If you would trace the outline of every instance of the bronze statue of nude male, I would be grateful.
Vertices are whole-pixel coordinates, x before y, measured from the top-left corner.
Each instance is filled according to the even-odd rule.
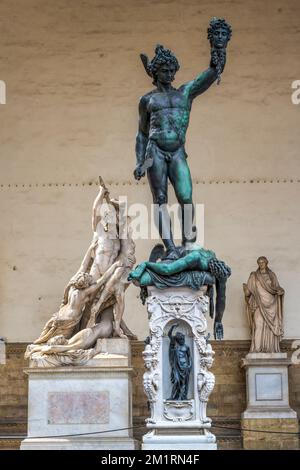
[[[208,37],[211,47],[211,58],[209,67],[194,79],[178,88],[172,86],[176,73],[179,69],[179,62],[172,52],[161,45],[156,46],[154,58],[150,61],[146,55],[141,54],[141,59],[148,75],[152,77],[155,89],[141,97],[139,105],[139,125],[136,141],[136,166],[133,176],[138,180],[147,174],[157,214],[159,233],[164,245],[156,245],[152,250],[149,261],[140,263],[128,276],[128,280],[141,287],[141,297],[144,302],[148,294],[147,287],[152,286],[162,289],[173,287],[187,287],[197,291],[203,285],[207,286],[210,299],[210,314],[214,319],[214,335],[216,339],[223,339],[222,317],[225,309],[226,291],[226,282],[231,273],[230,267],[217,258],[214,252],[206,250],[195,243],[197,234],[193,224],[194,214],[194,207],[192,195],[192,181],[185,150],[185,139],[193,100],[207,90],[215,81],[219,82],[226,63],[226,48],[232,34],[231,26],[222,18],[213,18],[209,24]],[[167,210],[168,194],[168,179],[172,184],[180,207],[182,230],[182,246],[176,247],[173,238],[169,214]],[[216,293],[215,307],[213,296],[214,286]]]
[[[167,187],[169,179],[174,189],[181,211],[182,233],[182,245],[184,249],[192,242],[196,241],[196,230],[193,225],[194,209],[192,194],[192,181],[190,171],[186,160],[185,141],[193,100],[204,92],[216,81],[220,82],[220,75],[224,70],[226,59],[226,47],[232,33],[230,25],[222,18],[212,18],[208,30],[208,36],[211,46],[211,59],[209,68],[201,73],[194,79],[177,88],[172,86],[176,73],[179,69],[179,63],[175,55],[169,50],[160,45],[156,46],[154,58],[150,61],[146,55],[141,54],[141,59],[148,75],[152,77],[155,89],[141,97],[139,105],[139,126],[136,141],[136,167],[134,171],[134,177],[138,180],[147,173],[154,203],[158,209],[159,232],[165,246],[169,258],[177,259],[180,255],[174,243],[166,205],[168,201]]]

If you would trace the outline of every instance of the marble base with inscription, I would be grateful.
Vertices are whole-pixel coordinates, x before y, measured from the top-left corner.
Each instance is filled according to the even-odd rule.
[[[213,373],[209,370],[212,365],[214,353],[206,338],[207,332],[207,324],[205,315],[208,309],[209,301],[206,295],[206,289],[195,291],[188,288],[178,288],[158,289],[151,286],[148,291],[147,305],[150,333],[143,355],[145,363],[144,384],[144,390],[148,398],[151,415],[146,421],[146,425],[149,432],[143,436],[142,445],[142,450],[217,450],[216,437],[210,432],[211,426],[211,419],[207,417],[206,412],[207,403],[214,386],[215,380]],[[172,393],[171,367],[169,360],[170,339],[168,333],[174,324],[175,332],[183,333],[185,340],[185,345],[188,349],[192,362],[186,399],[178,400],[171,399]]]
[[[249,353],[243,360],[242,366],[246,369],[247,399],[247,410],[242,414],[242,418],[261,418],[264,416],[267,418],[297,418],[296,412],[291,409],[289,403],[288,368],[290,361],[285,353]]]
[[[247,400],[247,408],[242,415],[242,427],[246,429],[252,429],[262,431],[273,431],[271,432],[259,432],[243,431],[243,445],[244,449],[298,449],[299,445],[299,440],[296,434],[299,430],[297,415],[295,411],[290,408],[289,401],[288,367],[291,363],[286,353],[249,353],[243,360],[242,365],[246,370]]]
[[[127,339],[113,338],[102,340],[102,352],[96,356],[83,366],[45,367],[30,367],[25,371],[29,378],[28,409],[28,436],[21,444],[21,450],[83,450],[87,449],[100,450],[132,450],[138,448],[138,443],[132,438],[132,428],[131,375],[130,345]]]

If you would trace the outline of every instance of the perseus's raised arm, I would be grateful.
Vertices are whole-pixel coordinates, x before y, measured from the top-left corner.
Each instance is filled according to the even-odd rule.
[[[208,69],[201,73],[193,80],[182,85],[179,89],[186,97],[192,100],[204,92],[215,82],[218,77],[217,71],[215,67],[209,67]]]

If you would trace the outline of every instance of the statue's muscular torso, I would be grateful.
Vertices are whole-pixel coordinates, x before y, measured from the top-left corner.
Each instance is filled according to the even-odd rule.
[[[156,89],[143,96],[140,100],[139,107],[139,128],[136,140],[136,148],[137,166],[135,172],[135,178],[140,179],[145,173],[142,168],[145,159],[147,146],[149,141],[154,141],[160,149],[166,152],[174,152],[184,145],[186,133],[188,127],[191,108],[193,100],[207,89],[217,79],[217,71],[210,67],[193,80],[184,84],[178,88],[162,89],[161,85]]]
[[[167,92],[160,92],[155,90],[142,97],[147,115],[147,122],[149,130],[148,136],[151,140],[155,141],[160,148],[164,151],[171,152],[175,151],[185,143],[185,137],[188,126],[191,107],[191,101],[179,90],[173,89]]]
[[[177,347],[177,355],[178,359],[179,367],[184,369],[188,369],[190,368],[189,351],[189,347],[185,345],[179,345],[181,346]]]

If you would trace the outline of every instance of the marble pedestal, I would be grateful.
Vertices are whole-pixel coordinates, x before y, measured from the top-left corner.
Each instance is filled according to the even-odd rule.
[[[131,365],[129,340],[113,338],[100,341],[102,345],[101,353],[82,366],[46,367],[30,367],[26,370],[29,380],[28,407],[28,437],[20,443],[22,450],[112,450],[130,450],[138,448],[138,443],[132,438],[132,429],[125,429],[132,427],[131,380],[132,369]]]
[[[210,345],[206,342],[207,326],[205,314],[208,309],[208,298],[203,291],[196,292],[186,288],[158,289],[152,286],[148,291],[147,305],[150,333],[149,340],[143,353],[146,371],[144,375],[144,388],[150,406],[151,416],[146,421],[146,426],[149,432],[143,436],[142,445],[142,450],[215,450],[217,446],[215,436],[210,432],[211,421],[206,415],[206,407],[208,399],[214,385],[214,375],[208,370],[212,364],[214,354]],[[186,400],[174,400],[170,399],[172,387],[171,378],[171,367],[169,361],[169,350],[170,340],[168,336],[168,332],[173,324],[177,324],[176,330],[185,335],[185,344],[189,347],[192,360],[192,368],[190,374],[188,394]]]
[[[298,449],[299,443],[299,437],[292,434],[283,434],[286,433],[297,433],[299,430],[297,416],[296,412],[290,408],[289,401],[288,368],[290,361],[287,357],[287,353],[249,353],[243,361],[242,365],[246,370],[247,400],[247,408],[242,415],[242,428],[251,429],[262,431],[276,431],[276,433],[243,431],[243,441],[245,449]]]

